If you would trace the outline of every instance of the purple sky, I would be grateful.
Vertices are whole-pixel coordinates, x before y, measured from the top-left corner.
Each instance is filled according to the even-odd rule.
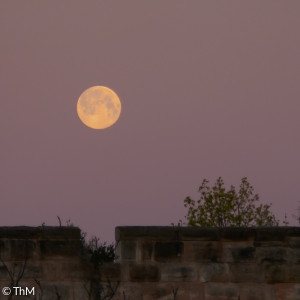
[[[197,190],[204,177],[213,182],[221,175],[227,184],[239,185],[241,177],[247,176],[263,203],[273,202],[272,209],[280,219],[287,213],[292,224],[296,224],[292,217],[299,205],[300,165],[300,66],[300,1],[149,1],[10,1],[0,1],[0,80],[1,108],[0,112],[1,168],[0,194],[1,198],[0,225],[58,225],[57,214],[64,222],[69,219],[91,235],[95,234],[108,241],[114,240],[114,227],[120,225],[169,225],[185,216],[183,201],[186,196],[198,197]],[[76,112],[77,99],[85,89],[95,85],[109,86],[118,94],[122,103],[122,112],[118,122],[107,130],[92,130],[81,123]]]

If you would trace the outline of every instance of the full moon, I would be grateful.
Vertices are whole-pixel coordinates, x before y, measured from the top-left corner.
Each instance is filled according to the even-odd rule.
[[[112,90],[106,87],[102,86],[93,86],[84,91],[80,96],[77,103],[77,112],[80,119],[85,125],[91,128],[96,129],[104,129],[109,127],[113,125],[118,119],[120,115],[121,111],[121,103],[119,98],[116,93]]]

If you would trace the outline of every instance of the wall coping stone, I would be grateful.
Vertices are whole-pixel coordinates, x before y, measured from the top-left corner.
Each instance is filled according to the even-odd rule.
[[[79,240],[81,236],[81,232],[78,227],[68,226],[59,226],[55,227],[51,226],[41,226],[37,227],[23,226],[16,226],[12,227],[0,227],[0,239],[20,239],[24,240],[29,239],[45,239],[49,240],[66,239]]]
[[[182,227],[174,226],[119,226],[115,228],[115,237],[116,241],[129,240],[151,239],[156,240],[182,240],[180,241],[189,240],[207,240],[211,241],[230,240],[242,241],[252,239],[255,241],[284,241],[287,237],[294,236],[300,237],[300,227],[288,227],[286,226],[282,227],[278,226],[270,227],[253,227],[245,228],[241,227],[214,228],[192,227],[186,226]]]

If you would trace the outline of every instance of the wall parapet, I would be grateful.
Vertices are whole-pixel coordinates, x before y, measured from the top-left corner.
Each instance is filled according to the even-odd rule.
[[[246,228],[210,228],[188,227],[158,227],[125,226],[116,228],[115,232],[117,244],[117,255],[121,268],[121,276],[123,286],[129,285],[141,294],[154,293],[157,298],[146,298],[151,299],[173,299],[171,290],[178,289],[178,299],[191,299],[206,300],[217,299],[256,300],[271,299],[290,300],[300,299],[300,227],[268,227]]]
[[[42,227],[0,227],[0,286],[9,286],[16,281],[18,274],[22,274],[18,284],[34,286],[39,290],[38,298],[43,294],[42,300],[64,299],[69,300],[86,300],[91,298],[92,285],[111,291],[116,290],[113,300],[126,299],[150,300],[154,299],[173,300],[300,300],[300,227],[244,228],[229,228],[165,227],[127,226],[116,228],[117,258],[116,262],[102,265],[100,270],[95,270],[90,263],[89,257],[83,256],[80,229],[75,227]],[[0,299],[8,298],[0,294]]]

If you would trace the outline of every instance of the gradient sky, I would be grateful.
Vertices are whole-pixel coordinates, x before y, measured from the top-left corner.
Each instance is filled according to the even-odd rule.
[[[293,217],[299,205],[300,165],[300,17],[300,1],[198,1],[131,1],[31,1],[17,1],[5,0],[0,2],[0,93],[1,97],[0,124],[1,152],[0,193],[1,199],[0,226],[20,225],[39,226],[44,222],[48,225],[58,225],[57,214],[64,223],[69,219],[89,234],[108,241],[114,240],[114,227],[121,225],[169,225],[185,216],[183,201],[186,196],[197,198],[197,190],[204,177],[213,182],[221,175],[226,183],[238,186],[241,178],[247,176],[263,203],[273,202],[272,209],[281,220],[286,212],[292,224],[297,224]],[[117,123],[107,130],[93,130],[82,124],[76,113],[77,100],[84,90],[95,85],[109,86],[118,94],[122,102],[122,113]]]

